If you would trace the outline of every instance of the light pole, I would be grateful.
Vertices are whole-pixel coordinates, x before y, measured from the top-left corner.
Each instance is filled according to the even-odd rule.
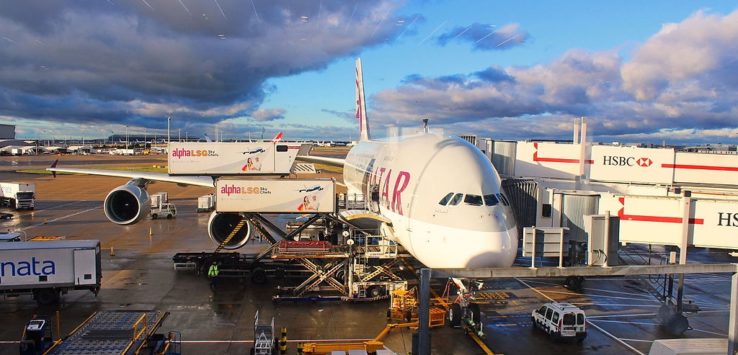
[[[170,128],[171,116],[168,116],[167,119],[167,144],[171,143],[170,142]]]
[[[126,154],[129,147],[129,140],[128,129],[128,125],[126,125]]]

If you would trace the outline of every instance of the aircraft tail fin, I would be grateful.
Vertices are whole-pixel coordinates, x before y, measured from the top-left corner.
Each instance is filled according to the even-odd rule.
[[[271,141],[275,143],[281,141],[283,137],[283,132],[278,132],[274,137]]]
[[[355,116],[359,121],[360,133],[359,140],[364,141],[369,140],[369,129],[367,120],[365,100],[362,67],[360,58],[357,58],[356,63],[356,112]]]
[[[56,167],[58,163],[58,159],[57,159],[51,164],[50,168],[52,169],[56,168]],[[51,170],[53,178],[56,178],[56,172],[55,170]]]

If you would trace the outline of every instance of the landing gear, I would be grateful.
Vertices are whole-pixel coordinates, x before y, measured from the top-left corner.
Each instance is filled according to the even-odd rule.
[[[450,307],[447,314],[449,324],[451,327],[458,328],[461,324],[461,318],[462,312],[461,305],[457,303],[453,303]]]

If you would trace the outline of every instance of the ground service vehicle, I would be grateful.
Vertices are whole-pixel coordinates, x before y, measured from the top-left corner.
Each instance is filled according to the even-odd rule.
[[[0,203],[5,206],[15,209],[35,209],[35,184],[31,183],[13,182],[0,182]]]
[[[550,302],[545,304],[538,309],[532,312],[531,318],[533,326],[541,329],[551,336],[557,339],[565,339],[563,338],[575,339],[579,342],[583,341],[586,336],[585,313],[579,308],[569,303]]]
[[[24,328],[22,339],[20,343],[19,354],[24,355],[31,355],[44,354],[54,344],[52,330],[51,322],[45,319],[38,318],[28,322]]]
[[[165,192],[161,192],[156,194],[151,195],[150,214],[152,219],[162,218],[171,219],[175,217],[177,212],[174,204],[168,202],[168,194]]]
[[[36,301],[43,305],[56,303],[59,299],[60,295],[70,290],[85,289],[97,294],[101,285],[101,266],[100,243],[96,240],[60,240],[62,241],[0,243],[0,294],[8,296],[14,296],[22,294],[32,294]]]

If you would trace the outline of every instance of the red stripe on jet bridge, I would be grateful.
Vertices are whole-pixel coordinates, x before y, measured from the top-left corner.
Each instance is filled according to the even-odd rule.
[[[662,164],[662,168],[686,169],[697,170],[725,171],[731,171],[738,172],[738,167],[720,166],[697,165],[681,164]]]
[[[573,163],[580,164],[580,159],[561,158],[545,157],[539,157],[537,149],[538,149],[538,143],[535,141],[534,146],[536,150],[533,155],[533,161],[538,162],[543,162],[566,163]],[[595,162],[592,160],[585,160],[585,164],[592,164]]]
[[[636,221],[652,222],[663,223],[682,223],[682,217],[667,217],[659,216],[637,215],[631,215],[625,214],[624,209],[624,197],[620,197],[619,200],[623,206],[618,212],[618,216],[621,220]],[[689,224],[704,225],[704,219],[700,218],[689,218]]]

